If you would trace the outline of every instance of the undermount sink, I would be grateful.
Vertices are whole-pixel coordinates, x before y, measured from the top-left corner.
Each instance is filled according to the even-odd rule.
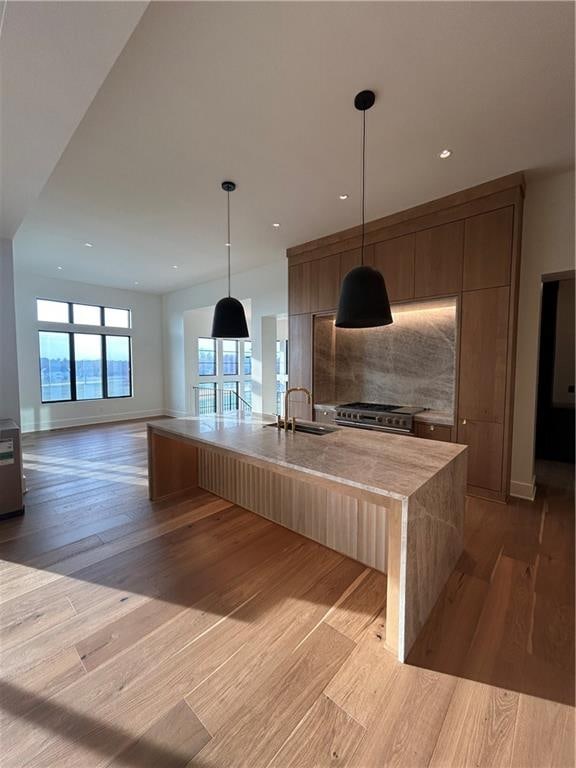
[[[295,431],[316,435],[325,435],[337,431],[337,428],[322,425],[310,424],[296,422],[295,427]],[[264,425],[267,427],[273,427],[277,428],[277,424],[275,423]],[[291,432],[293,428],[289,427],[288,431]],[[282,431],[284,430],[284,426],[281,427]]]

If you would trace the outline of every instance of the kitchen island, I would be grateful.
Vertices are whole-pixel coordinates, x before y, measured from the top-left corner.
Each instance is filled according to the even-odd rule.
[[[269,425],[273,418],[242,414],[223,417],[213,416],[155,421],[148,424],[149,478],[150,498],[154,500],[201,487],[387,574],[386,644],[403,662],[462,551],[462,539],[466,477],[466,446],[343,427],[322,435],[286,432]]]

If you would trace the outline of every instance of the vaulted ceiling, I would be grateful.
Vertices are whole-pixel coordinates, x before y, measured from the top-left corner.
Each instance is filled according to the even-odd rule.
[[[25,216],[15,239],[17,268],[94,283],[162,292],[225,274],[225,196],[219,184],[229,177],[239,185],[232,197],[233,270],[240,270],[282,259],[286,247],[359,222],[360,117],[353,107],[354,93],[366,87],[376,91],[378,101],[368,115],[367,213],[372,219],[517,170],[543,174],[573,166],[574,71],[573,7],[572,3],[330,2],[210,3],[152,3],[145,12],[79,124],[42,191]],[[68,5],[81,17],[84,7],[101,3],[48,3],[65,16]],[[73,59],[61,88],[72,88],[81,65]],[[12,133],[8,152],[26,153],[25,137]],[[126,34],[130,19],[120,18],[117,39]],[[446,146],[454,151],[450,160],[440,160],[437,153]],[[53,109],[66,108],[63,91]],[[32,104],[41,96],[28,84]]]

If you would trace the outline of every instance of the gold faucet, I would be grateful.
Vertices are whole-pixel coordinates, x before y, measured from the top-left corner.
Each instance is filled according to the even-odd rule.
[[[289,399],[290,393],[298,391],[306,393],[308,405],[312,403],[312,396],[310,391],[306,388],[302,387],[292,387],[287,389],[284,400],[284,429],[288,430],[289,426],[288,413]],[[293,416],[291,425],[294,432],[296,420]],[[280,429],[280,423],[279,426]]]

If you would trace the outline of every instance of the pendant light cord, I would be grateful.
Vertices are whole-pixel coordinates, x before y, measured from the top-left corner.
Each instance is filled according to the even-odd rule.
[[[230,190],[227,190],[227,241],[228,263],[228,297],[232,296],[231,295],[231,255],[230,250],[231,250],[230,227]]]
[[[361,112],[363,117],[362,124],[362,192],[361,196],[362,206],[362,226],[361,249],[361,265],[364,264],[365,231],[365,165],[366,143],[366,109]]]

